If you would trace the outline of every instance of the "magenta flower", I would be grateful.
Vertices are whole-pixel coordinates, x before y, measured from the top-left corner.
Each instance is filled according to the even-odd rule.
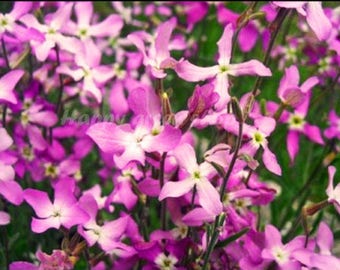
[[[328,202],[333,204],[336,209],[340,215],[340,183],[338,183],[334,189],[333,185],[333,181],[336,170],[337,169],[333,166],[329,166],[328,169],[329,179],[328,186],[326,190],[326,193],[328,197]]]
[[[215,90],[219,95],[219,100],[215,106],[215,108],[219,110],[223,109],[230,100],[228,75],[235,76],[249,75],[270,76],[272,75],[270,70],[257,60],[252,60],[238,64],[232,64],[230,63],[232,39],[234,32],[230,23],[224,29],[223,34],[217,44],[219,53],[218,64],[211,67],[199,67],[190,63],[190,62],[186,60],[178,63],[175,69],[179,77],[187,81],[195,82],[211,78],[215,78]]]
[[[322,2],[320,1],[313,2],[307,1],[292,2],[290,1],[273,1],[272,3],[279,7],[288,8],[292,8],[296,9],[299,14],[306,17],[306,21],[313,31],[319,40],[327,40],[330,35],[332,29],[332,25],[329,19],[324,12],[322,8]]]
[[[0,103],[4,102],[2,101],[8,102],[13,104],[17,104],[17,98],[13,91],[16,85],[22,77],[24,75],[24,71],[22,70],[13,70],[4,75],[0,80]]]
[[[54,191],[54,199],[53,204],[50,200],[47,193],[42,191],[29,188],[24,191],[24,198],[29,205],[33,208],[38,218],[33,217],[32,219],[31,228],[33,232],[38,233],[44,232],[50,228],[54,228],[58,229],[62,226],[68,229],[75,225],[86,223],[89,218],[89,216],[83,209],[79,207],[78,202],[73,193],[74,186],[72,181],[65,180],[67,181],[61,181],[56,184]]]
[[[143,55],[144,59],[144,65],[148,68],[150,68],[151,74],[156,78],[164,78],[167,74],[163,71],[168,68],[173,68],[177,62],[177,61],[170,56],[169,47],[169,43],[171,35],[176,25],[176,20],[177,19],[173,18],[159,25],[156,31],[156,37],[154,42],[155,43],[151,44],[147,55],[145,47],[144,42],[138,33],[133,33],[128,35],[128,39],[134,44]]]
[[[301,264],[294,257],[294,251],[300,250],[300,249],[304,248],[304,241],[305,241],[304,237],[297,237],[288,243],[284,245],[281,241],[281,235],[279,231],[272,225],[266,225],[265,232],[265,247],[262,252],[262,258],[265,259],[276,262],[278,266],[278,269],[286,270],[297,269],[295,270],[301,269]]]
[[[157,152],[161,153],[170,151],[176,147],[181,137],[181,131],[169,125],[161,126],[150,117],[141,115],[137,120],[135,125],[131,126],[127,124],[121,125],[117,125],[113,123],[98,123],[91,126],[86,133],[90,136],[103,152],[114,154],[114,161],[119,168],[124,168],[130,161],[136,161],[144,165],[145,163],[145,152]]]
[[[177,147],[174,154],[177,160],[179,165],[183,170],[185,174],[184,179],[176,182],[168,181],[163,187],[159,196],[159,201],[169,197],[179,197],[189,192],[196,186],[199,203],[207,212],[216,216],[222,212],[223,208],[222,204],[219,198],[219,195],[215,187],[209,182],[209,176],[216,171],[209,163],[205,162],[198,164],[197,163],[195,152],[191,145],[187,144],[184,144]]]

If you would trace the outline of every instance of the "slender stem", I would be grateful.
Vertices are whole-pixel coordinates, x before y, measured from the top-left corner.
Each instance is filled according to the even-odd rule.
[[[220,190],[220,200],[223,201],[224,194],[227,182],[231,174],[233,168],[235,164],[241,144],[242,140],[243,128],[243,121],[239,121],[239,130],[236,144],[233,156],[231,161],[227,172],[223,180]],[[221,215],[215,218],[215,222],[214,223],[212,232],[213,232],[206,252],[204,258],[203,270],[205,270],[207,267],[210,256],[217,242],[219,233],[219,228],[222,224],[221,223]]]
[[[239,35],[240,31],[248,22],[246,20],[245,22],[241,22],[241,23],[237,28],[233,36],[232,41],[232,46],[230,59],[230,63],[232,63],[233,58],[235,51],[237,39]],[[247,15],[251,14],[255,8],[258,3],[258,1],[253,1],[246,9],[241,16],[243,15],[247,17],[248,17]]]
[[[60,74],[58,76],[59,80],[59,84],[60,88],[59,90],[57,102],[56,106],[56,111],[58,115],[59,116],[60,116],[62,105],[62,97],[64,89],[63,76],[64,75]],[[59,67],[61,65],[60,56],[60,51],[58,45],[56,45],[55,48],[56,55],[57,61],[57,66]]]
[[[1,45],[5,61],[7,69],[9,70],[11,69],[10,66],[8,55],[5,44],[3,37],[1,40]],[[4,104],[3,108],[2,117],[2,125],[5,129],[6,125],[6,121],[7,107],[8,107],[7,104]]]
[[[280,8],[276,18],[272,24],[271,24],[270,28],[273,29],[269,43],[269,44],[264,57],[263,63],[266,67],[269,64],[270,56],[272,50],[277,36],[285,18],[286,18],[290,11],[289,9]],[[255,95],[257,91],[257,90],[261,85],[263,79],[261,76],[257,76],[254,87],[251,94]]]
[[[162,155],[162,156],[160,164],[160,172],[159,176],[160,184],[160,189],[161,187],[161,190],[164,185],[164,173],[165,161],[167,154],[165,151]],[[166,200],[163,200],[161,203],[161,215],[160,213],[161,221],[161,226],[162,230],[166,230],[167,226],[166,217]]]
[[[224,194],[227,182],[230,176],[234,166],[237,159],[239,150],[241,145],[242,140],[243,128],[243,122],[239,122],[239,128],[237,140],[234,153],[226,174],[223,180],[220,191],[220,199],[222,202]]]

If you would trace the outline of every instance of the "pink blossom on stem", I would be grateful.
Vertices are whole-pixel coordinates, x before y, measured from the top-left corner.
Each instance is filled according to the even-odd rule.
[[[173,31],[176,25],[176,20],[177,19],[173,18],[159,25],[156,31],[156,37],[154,43],[152,43],[147,54],[145,47],[144,42],[138,33],[133,33],[128,35],[128,39],[133,43],[144,56],[144,65],[150,69],[152,75],[156,78],[164,78],[167,74],[163,71],[168,68],[173,68],[177,62],[177,61],[170,56],[169,47],[169,42]]]
[[[183,180],[175,182],[173,181],[168,181],[163,187],[159,196],[159,200],[162,200],[168,197],[179,197],[187,193],[196,186],[199,203],[207,212],[215,216],[221,213],[223,209],[223,207],[216,189],[209,181],[209,175],[214,172],[214,168],[206,162],[197,165],[196,156],[194,150],[189,144],[184,144],[177,147],[174,154],[177,160],[179,165],[184,171],[186,175]]]
[[[54,199],[53,204],[50,200],[47,193],[42,191],[29,188],[24,191],[24,199],[34,210],[38,218],[33,217],[31,225],[32,231],[36,233],[42,233],[50,228],[54,228],[58,229],[62,226],[68,229],[75,225],[85,223],[89,219],[89,215],[78,205],[78,202],[73,193],[73,188],[72,181],[65,180],[67,181],[61,181],[56,184],[54,191]]]
[[[268,76],[272,76],[270,69],[266,67],[260,62],[257,60],[251,60],[243,63],[235,64],[230,63],[232,44],[232,39],[234,32],[231,24],[228,24],[224,29],[224,31],[220,39],[217,44],[219,53],[218,64],[211,67],[201,67],[191,64],[188,60],[181,61],[177,64],[175,70],[179,77],[187,81],[195,82],[212,78],[215,78],[215,90],[219,95],[219,100],[215,106],[215,109],[222,110],[230,100],[228,75],[233,76],[251,75]]]

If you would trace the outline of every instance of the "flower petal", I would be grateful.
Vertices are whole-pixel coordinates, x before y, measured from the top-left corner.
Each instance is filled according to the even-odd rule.
[[[332,25],[329,19],[325,14],[322,8],[321,2],[319,1],[315,1],[317,2],[308,2],[306,10],[307,14],[306,18],[307,22],[316,35],[319,40],[327,40],[330,35],[332,29]]]
[[[278,163],[275,155],[270,151],[268,147],[266,147],[265,149],[264,147],[263,158],[263,162],[267,169],[273,173],[280,176],[282,173],[281,168]]]
[[[256,60],[251,60],[249,61],[237,64],[230,64],[229,67],[228,74],[232,75],[233,76],[252,75],[267,76],[271,76],[272,74],[270,70],[270,69],[263,65],[260,61]]]
[[[219,65],[224,66],[225,66],[229,65],[232,47],[233,28],[231,23],[229,23],[224,29],[224,31],[221,37],[217,43],[218,47],[219,56],[218,61]]]
[[[195,183],[192,179],[188,178],[188,179],[180,181],[174,182],[170,181],[166,183],[165,184],[161,190],[159,197],[159,199],[160,201],[168,197],[179,197],[187,193],[194,187]]]
[[[209,78],[211,78],[215,76],[219,73],[219,66],[216,65],[211,67],[201,67],[191,64],[189,61],[185,60],[180,62],[176,65],[175,70],[180,78],[190,82],[195,82],[208,79]]]
[[[197,191],[199,198],[199,202],[200,204],[205,210],[214,215],[218,215],[222,212],[223,208],[222,202],[221,202],[219,198],[219,194],[213,185],[207,180],[202,179],[197,182],[196,187],[197,185]]]

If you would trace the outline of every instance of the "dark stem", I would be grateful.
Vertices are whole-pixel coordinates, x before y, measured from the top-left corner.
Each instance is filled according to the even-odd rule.
[[[5,43],[3,37],[1,40],[1,45],[5,61],[7,69],[10,70],[10,65],[6,48]],[[6,125],[6,121],[7,107],[8,107],[7,104],[5,104],[3,105],[2,120],[2,125],[5,129]]]
[[[233,168],[235,164],[241,144],[242,140],[243,128],[243,121],[239,121],[239,130],[236,144],[233,156],[231,161],[227,172],[223,180],[220,190],[220,200],[223,201],[224,194],[227,182],[231,174]],[[219,233],[219,228],[222,224],[221,223],[221,215],[215,218],[215,220],[212,231],[213,233],[208,246],[207,251],[205,254],[204,259],[203,270],[205,270],[207,267],[210,256],[217,242]]]
[[[272,31],[270,41],[264,57],[263,64],[266,66],[268,66],[270,58],[270,55],[274,45],[276,38],[283,23],[285,18],[286,18],[290,11],[289,9],[280,8],[278,13],[275,19],[271,25],[268,27],[273,30]],[[261,85],[263,79],[261,76],[257,76],[256,80],[252,93],[254,96]]]
[[[166,230],[167,226],[166,217],[166,200],[162,200],[161,205],[161,215],[160,213],[161,221],[161,228],[162,230]],[[160,184],[160,188],[161,190],[164,185],[164,173],[165,161],[167,154],[165,151],[162,155],[162,157],[160,163],[160,172],[159,176]]]

